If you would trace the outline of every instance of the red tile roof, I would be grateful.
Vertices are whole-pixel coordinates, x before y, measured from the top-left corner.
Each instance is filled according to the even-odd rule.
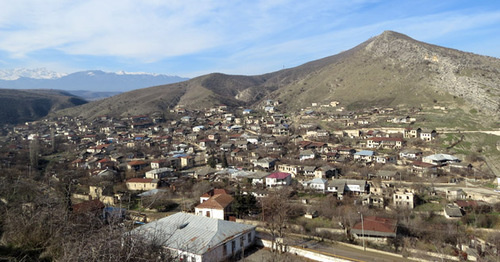
[[[141,165],[147,165],[148,163],[144,161],[138,160],[136,161],[132,161],[128,162],[129,167],[130,166]]]
[[[144,178],[131,178],[126,181],[126,183],[152,183],[154,179]]]
[[[415,166],[423,168],[428,168],[435,167],[437,166],[433,164],[420,161],[414,161],[411,163]]]
[[[289,176],[291,176],[291,174],[290,173],[280,172],[277,172],[273,173],[267,176],[266,178],[273,178],[280,179],[284,179]]]
[[[220,189],[214,188],[216,189],[213,189],[203,194],[201,197],[211,197],[215,195],[224,194],[228,194],[230,193],[226,190],[224,189]]]
[[[395,233],[397,228],[397,221],[393,219],[373,216],[368,216],[363,219],[363,227],[361,223],[361,222],[356,224],[353,228],[354,229],[362,230],[367,231],[372,231],[390,233]]]
[[[197,208],[201,208],[218,209],[223,209],[230,205],[232,203],[233,199],[234,198],[230,195],[226,194],[217,194],[212,197],[204,202],[195,207]]]

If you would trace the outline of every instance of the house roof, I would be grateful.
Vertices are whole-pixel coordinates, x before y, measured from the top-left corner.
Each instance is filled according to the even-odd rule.
[[[224,209],[231,204],[233,200],[234,200],[232,196],[228,194],[217,194],[195,207],[197,208],[218,209]]]
[[[355,225],[352,230],[355,234],[359,235],[363,234],[363,230],[365,235],[372,236],[381,236],[379,237],[395,236],[397,228],[397,221],[393,219],[374,216],[368,216],[363,218],[363,224],[360,222]]]
[[[275,172],[271,174],[266,177],[267,178],[286,179],[285,178],[292,175],[290,173],[280,172]]]
[[[313,155],[314,153],[314,151],[307,149],[309,150],[305,150],[300,152],[300,156],[306,156]]]
[[[234,237],[252,230],[256,226],[247,225],[234,222],[205,217],[186,213],[176,213],[176,214],[160,219],[134,229],[131,234],[141,235],[150,240],[167,247],[174,249],[183,250],[195,254],[203,254],[213,249],[230,240]]]
[[[435,167],[437,166],[433,164],[420,161],[414,161],[412,162],[413,166],[424,168],[430,168]]]
[[[326,184],[328,180],[327,179],[319,178],[315,178],[307,182],[309,184],[321,184],[325,185]]]
[[[315,166],[306,166],[302,169],[306,172],[313,172],[318,168]]]
[[[143,165],[147,165],[148,163],[144,161],[138,160],[134,161],[132,161],[128,162],[129,167],[130,166]]]
[[[126,181],[126,183],[153,183],[159,181],[155,179],[143,178],[131,178]]]
[[[374,155],[374,151],[366,150],[361,150],[363,151],[356,152],[355,155],[366,156],[372,156]]]
[[[225,189],[221,189],[215,188],[203,194],[201,197],[211,197],[215,195],[224,194],[229,194],[229,192]]]
[[[459,161],[461,160],[457,158],[452,155],[446,154],[436,154],[432,155],[426,156],[423,158],[426,159],[430,160],[434,162],[452,161]]]
[[[463,215],[462,210],[457,206],[453,206],[447,205],[444,210],[445,214],[449,217],[462,217]]]

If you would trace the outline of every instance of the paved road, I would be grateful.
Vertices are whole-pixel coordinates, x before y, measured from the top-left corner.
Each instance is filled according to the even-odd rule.
[[[285,242],[291,245],[296,246],[303,247],[324,253],[332,254],[330,255],[335,256],[339,256],[340,258],[347,259],[353,261],[385,261],[392,262],[411,261],[411,260],[400,257],[388,255],[370,251],[369,250],[365,251],[340,244],[337,243],[321,242],[314,240],[304,239],[300,237],[287,237]],[[258,236],[265,239],[270,239],[270,236],[266,233],[262,232],[258,232]]]

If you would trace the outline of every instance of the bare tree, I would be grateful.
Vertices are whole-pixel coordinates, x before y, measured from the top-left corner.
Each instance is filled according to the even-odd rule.
[[[290,218],[295,213],[294,207],[289,200],[291,194],[291,190],[287,187],[282,187],[270,192],[269,196],[261,200],[262,207],[262,211],[263,219],[265,220],[272,237],[272,241],[273,251],[276,250],[279,252],[285,252],[284,236],[286,225]]]

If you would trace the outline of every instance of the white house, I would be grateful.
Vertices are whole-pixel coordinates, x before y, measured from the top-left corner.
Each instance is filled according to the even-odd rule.
[[[431,155],[423,157],[422,158],[422,162],[433,164],[437,164],[437,165],[450,163],[455,162],[461,162],[460,159],[459,159],[452,155],[446,154],[433,154],[435,155]]]
[[[425,141],[429,141],[433,140],[437,136],[437,132],[434,130],[422,130],[420,133],[420,139]]]
[[[256,234],[254,226],[228,221],[221,220],[185,213],[177,213],[133,229],[130,234],[140,236],[152,242],[163,246],[172,252],[172,254],[176,260],[187,262],[224,261],[228,261],[235,257],[243,251],[250,248],[255,242],[255,238]]]
[[[145,175],[146,178],[155,179],[160,179],[169,175],[173,173],[174,169],[166,167],[164,167],[162,168],[154,169],[146,172]]]
[[[253,163],[254,167],[260,166],[261,167],[267,169],[274,169],[275,164],[277,160],[277,159],[269,157],[265,157],[258,160]]]
[[[359,152],[356,152],[354,155],[354,159],[358,161],[368,162],[372,162],[375,155],[375,152],[373,151],[367,150],[363,150]]]
[[[415,160],[422,156],[422,151],[418,150],[406,149],[404,150],[403,150],[399,153],[399,157],[402,159],[408,159]]]
[[[333,179],[335,180],[328,181],[326,191],[331,192],[337,194],[338,198],[342,198],[344,194],[361,195],[369,193],[370,189],[369,185],[365,180],[345,179]]]
[[[369,148],[395,148],[397,149],[402,147],[403,143],[403,139],[399,138],[387,137],[372,137],[374,138],[367,139],[367,144],[365,145]]]
[[[198,125],[200,126],[196,126],[192,128],[192,131],[195,132],[199,132],[205,130],[205,127],[202,125]]]
[[[307,181],[306,181],[302,183],[304,187],[309,188],[323,192],[327,191],[326,190],[326,187],[328,180],[323,178],[314,178],[314,179]]]
[[[126,181],[126,183],[127,189],[133,191],[146,191],[150,190],[155,189],[158,187],[159,180],[155,179],[145,178],[132,178]]]
[[[299,165],[283,164],[279,164],[277,167],[278,171],[292,174],[292,177],[296,176],[298,173],[302,171],[302,167],[298,166]]]
[[[305,150],[301,152],[300,151],[299,157],[300,161],[303,161],[311,159],[315,159],[315,153],[311,150]]]
[[[248,178],[252,180],[252,185],[262,184],[263,185],[265,184],[265,180],[266,178],[269,174],[269,172],[261,172],[257,171],[250,175]]]
[[[207,199],[204,193],[200,198],[200,204],[195,207],[195,214],[202,216],[219,219],[226,220],[228,219],[231,212],[231,204],[234,200],[232,196],[228,194],[222,188],[223,193],[218,192],[212,196]]]

